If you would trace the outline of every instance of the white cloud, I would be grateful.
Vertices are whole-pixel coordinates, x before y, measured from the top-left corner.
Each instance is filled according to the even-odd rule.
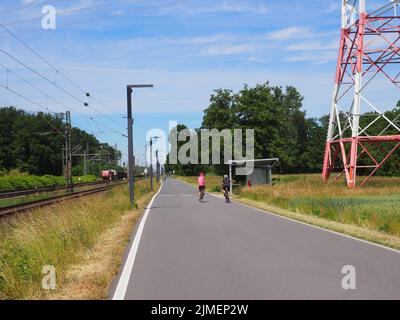
[[[81,12],[94,9],[96,7],[94,2],[90,0],[85,0],[87,1],[82,1],[78,4],[74,6],[67,8],[65,8],[61,9],[57,8],[57,13],[58,15],[67,16],[74,14],[77,14]],[[98,5],[101,6],[101,5],[102,4]]]
[[[335,61],[337,60],[337,53],[333,51],[328,51],[324,52],[319,52],[315,53],[311,52],[300,52],[298,55],[290,57],[286,60],[289,62],[309,62],[313,64],[322,64]]]
[[[339,42],[335,40],[329,43],[325,43],[317,41],[309,41],[291,44],[285,48],[289,51],[322,51],[333,50],[338,49],[339,45]]]
[[[263,59],[255,56],[252,56],[248,58],[247,57],[246,61],[256,63],[263,63],[263,64],[267,62]]]
[[[227,34],[214,34],[216,35],[211,35],[195,37],[191,38],[183,38],[174,40],[170,40],[171,43],[181,44],[196,45],[203,45],[228,40],[232,38],[233,37]]]
[[[204,55],[234,55],[251,52],[255,50],[256,46],[251,44],[247,44],[233,45],[228,44],[224,45],[218,45],[210,46],[205,49],[203,49],[201,53]]]
[[[310,115],[314,116],[329,112],[329,106],[333,85],[334,67],[330,73],[319,72],[289,71],[283,70],[279,71],[266,69],[258,70],[217,70],[209,69],[199,72],[173,72],[165,70],[152,70],[117,68],[99,68],[95,66],[82,65],[68,66],[66,72],[73,78],[79,78],[81,84],[90,84],[94,86],[93,94],[101,97],[106,93],[111,106],[121,113],[125,111],[124,91],[126,84],[130,82],[141,83],[154,83],[155,87],[151,90],[136,91],[137,99],[136,112],[140,113],[159,112],[200,112],[208,105],[210,96],[215,88],[225,88],[237,91],[246,83],[252,86],[270,81],[272,85],[292,85],[298,88],[305,97],[305,106]],[[96,79],[105,79],[101,82],[97,82]],[[74,109],[74,103],[70,108]],[[111,87],[114,89],[109,93]],[[108,110],[100,110],[106,112]]]
[[[331,2],[327,8],[326,7],[325,13],[330,13],[338,11],[340,11],[341,5],[339,2],[340,1],[334,1],[336,2]]]
[[[187,1],[183,3],[178,3],[178,5],[160,9],[165,14],[173,14],[178,12],[187,15],[195,15],[208,14],[225,13],[248,14],[264,14],[269,13],[268,7],[264,4],[259,4],[252,2],[247,1],[244,3],[240,1],[217,1],[214,0],[210,1],[202,1],[200,5],[198,1]]]
[[[290,27],[274,31],[267,34],[266,38],[269,40],[287,40],[299,38],[309,37],[311,34],[311,32],[309,28],[294,26],[296,27]]]
[[[224,2],[221,7],[222,11],[226,12],[241,13],[248,13],[265,14],[269,12],[268,8],[264,5],[258,5],[260,6],[254,5],[244,5],[244,4],[228,2]]]

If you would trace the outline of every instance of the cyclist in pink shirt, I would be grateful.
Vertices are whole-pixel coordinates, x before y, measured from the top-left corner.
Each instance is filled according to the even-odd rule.
[[[206,184],[205,178],[205,174],[204,172],[200,172],[200,174],[198,178],[198,182],[199,196],[199,201],[203,202],[202,201],[204,197]]]

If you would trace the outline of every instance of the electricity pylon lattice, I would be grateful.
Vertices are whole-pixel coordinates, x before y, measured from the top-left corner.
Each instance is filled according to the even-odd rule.
[[[366,0],[342,0],[342,24],[340,46],[334,91],[329,122],[328,134],[323,167],[323,179],[327,183],[332,172],[338,172],[335,182],[344,176],[349,188],[355,188],[357,184],[357,175],[364,177],[360,185],[365,185],[370,178],[387,162],[400,147],[400,114],[395,112],[384,112],[390,109],[394,109],[399,98],[400,81],[400,52],[399,48],[400,38],[400,16],[396,15],[400,7],[400,0],[382,0],[368,1],[368,8]]]

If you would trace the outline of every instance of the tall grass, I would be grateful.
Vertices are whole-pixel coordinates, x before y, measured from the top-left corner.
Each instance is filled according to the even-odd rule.
[[[26,214],[0,220],[0,299],[24,299],[40,298],[45,294],[41,288],[42,270],[43,266],[48,265],[55,266],[57,273],[57,283],[62,285],[66,280],[66,271],[73,265],[79,263],[83,255],[97,243],[101,234],[106,230],[112,227],[121,216],[130,209],[126,186],[120,186],[105,193],[73,200]],[[137,185],[136,195],[138,199],[150,193],[149,184],[141,180]]]
[[[274,186],[256,186],[250,189],[244,187],[240,193],[240,197],[304,214],[317,216],[325,219],[342,223],[355,225],[378,231],[382,231],[391,235],[400,236],[400,178],[375,177],[366,187],[353,190],[349,190],[342,183],[324,185],[319,175],[291,175],[277,177]]]

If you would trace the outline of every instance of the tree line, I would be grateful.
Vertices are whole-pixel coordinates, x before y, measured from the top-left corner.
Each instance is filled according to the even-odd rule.
[[[63,149],[65,146],[65,126],[62,115],[38,112],[34,114],[12,107],[0,108],[0,171],[9,171],[15,169],[35,175],[54,175],[59,176],[63,174]],[[89,146],[89,153],[96,153],[101,154],[110,159],[120,159],[121,152],[106,143],[101,143],[95,136],[84,131],[78,128],[72,128],[71,133],[71,142],[72,146],[81,146],[80,154],[84,153],[87,143]],[[113,168],[117,165],[106,163],[95,163],[89,163],[89,174],[97,174],[104,168]],[[83,156],[73,158],[73,175],[83,175]]]
[[[201,128],[196,129],[197,135],[201,136],[201,129],[217,129],[221,131],[225,129],[255,129],[255,152],[254,157],[258,159],[271,158],[280,158],[280,163],[277,169],[280,173],[319,173],[322,169],[324,153],[326,143],[329,120],[329,114],[318,118],[308,117],[303,107],[303,97],[295,87],[289,86],[284,89],[279,86],[271,86],[268,82],[254,87],[245,85],[243,89],[236,93],[231,90],[223,89],[216,90],[211,96],[209,105],[204,111],[203,119]],[[199,170],[219,174],[227,173],[227,166],[223,164],[208,166],[185,164],[169,164],[167,159],[166,170],[173,170],[179,174],[186,175],[198,174]],[[396,153],[394,161],[389,161],[378,173],[385,175],[396,175],[400,173],[397,162],[400,158]],[[388,124],[381,118],[373,127],[368,130],[368,135],[378,135]],[[386,113],[387,118],[400,120],[400,102],[396,107]],[[361,117],[360,123],[361,127],[366,127],[368,119],[378,114],[374,113],[368,113]],[[380,150],[372,147],[370,153],[381,159]],[[178,132],[188,127],[181,123],[178,127]],[[385,134],[392,134],[396,132],[390,128]],[[178,143],[178,147],[186,143],[184,141]],[[345,115],[340,116],[345,122]],[[366,160],[360,159],[361,164]]]

